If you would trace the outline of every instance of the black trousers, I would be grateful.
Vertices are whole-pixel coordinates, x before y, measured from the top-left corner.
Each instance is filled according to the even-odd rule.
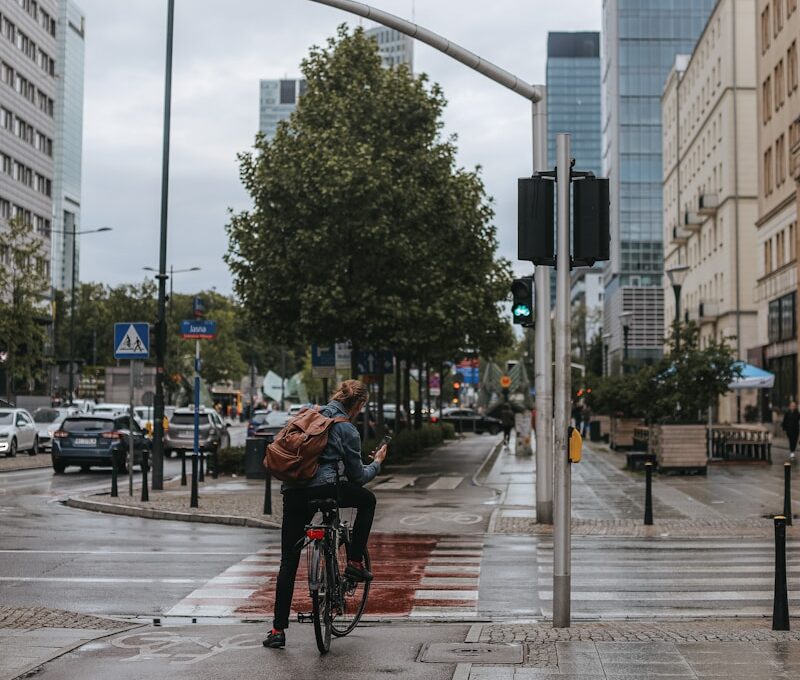
[[[277,580],[273,627],[281,630],[288,627],[297,569],[301,555],[295,546],[304,535],[305,527],[312,519],[312,515],[308,508],[308,500],[337,497],[337,489],[335,483],[323,486],[294,489],[288,489],[283,492],[283,515],[281,539],[281,562]],[[357,512],[353,527],[353,533],[349,558],[358,561],[362,559],[373,521],[376,503],[376,497],[370,490],[347,481],[341,481],[338,488],[339,506],[345,508],[356,508]]]
[[[789,448],[791,453],[794,453],[796,450],[798,439],[798,431],[790,431],[786,432],[789,443]]]

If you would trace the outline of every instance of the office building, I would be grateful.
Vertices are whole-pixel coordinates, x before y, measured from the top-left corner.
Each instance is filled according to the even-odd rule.
[[[576,268],[571,273],[572,338],[572,346],[573,356],[581,363],[586,364],[588,350],[591,345],[602,332],[602,319],[604,290],[602,269],[598,266],[593,268]]]
[[[661,97],[666,79],[677,55],[690,53],[708,18],[715,0],[603,0],[602,78],[603,174],[610,178],[611,218],[611,258],[605,268],[604,333],[609,335],[609,360],[612,370],[619,371],[624,349],[621,313],[630,311],[634,314],[629,321],[629,357],[632,362],[649,363],[658,359],[663,353],[664,318],[662,284],[664,254],[662,232]]]
[[[260,103],[259,130],[269,140],[274,138],[279,122],[288,118],[295,109],[299,98],[306,91],[306,81],[302,79],[260,80]]]
[[[678,56],[668,77],[662,99],[663,161],[663,237],[666,272],[681,267],[680,322],[692,321],[699,326],[701,348],[711,340],[728,342],[739,359],[747,359],[747,350],[758,341],[755,294],[758,273],[756,227],[757,212],[756,87],[756,44],[751,20],[755,13],[755,0],[718,0],[692,54]],[[755,402],[755,394],[731,395],[719,399],[716,422],[741,422],[745,405]],[[663,277],[664,322],[663,333],[667,337],[675,331],[675,294],[668,274]]]
[[[759,254],[759,277],[756,292],[759,334],[758,343],[750,352],[750,360],[776,374],[771,397],[772,408],[781,409],[798,396],[797,308],[798,280],[797,266],[798,212],[797,185],[800,137],[800,97],[798,51],[800,40],[800,13],[797,0],[758,0],[755,21],[758,98],[757,119],[758,218],[756,222]]]
[[[58,4],[56,0],[19,0],[0,4],[0,230],[6,229],[9,219],[18,218],[28,224],[41,241],[41,253],[31,265],[49,284],[53,204],[54,152],[56,129],[55,115],[57,90],[56,72]],[[0,251],[0,266],[4,266],[11,253]]]
[[[364,31],[366,35],[376,40],[380,57],[385,68],[390,68],[405,64],[413,73],[413,55],[414,39],[395,30],[381,25]]]
[[[73,243],[73,237],[68,232],[80,229],[83,110],[84,46],[85,16],[71,0],[60,0],[57,27],[56,87],[54,157],[52,257],[51,261],[52,285],[55,289],[68,290],[72,284],[73,246],[75,250],[75,281],[79,281],[79,238]]]

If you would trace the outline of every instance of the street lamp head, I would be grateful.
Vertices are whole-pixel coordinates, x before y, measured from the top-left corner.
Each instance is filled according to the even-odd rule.
[[[95,232],[98,233],[111,231],[113,229],[110,227],[102,227],[97,229],[96,228]]]
[[[688,265],[682,264],[684,265],[677,265],[665,271],[669,279],[670,283],[673,287],[681,287],[683,284],[688,274],[690,269]]]
[[[619,318],[622,323],[623,328],[628,328],[631,320],[634,315],[633,311],[626,311],[619,314]]]

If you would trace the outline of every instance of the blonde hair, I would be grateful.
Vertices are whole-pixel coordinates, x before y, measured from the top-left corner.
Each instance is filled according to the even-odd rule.
[[[366,385],[358,380],[350,379],[342,382],[337,389],[332,398],[332,399],[341,403],[348,411],[358,404],[368,400],[368,391]]]

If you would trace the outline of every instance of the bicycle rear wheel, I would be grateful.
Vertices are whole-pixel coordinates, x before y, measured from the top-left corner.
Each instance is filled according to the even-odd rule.
[[[331,615],[331,586],[330,571],[326,551],[322,541],[315,541],[309,560],[309,586],[312,603],[312,615],[317,646],[321,654],[327,653],[330,648],[332,624]]]
[[[335,636],[340,637],[347,635],[357,626],[365,609],[370,588],[370,582],[362,582],[356,583],[345,577],[344,573],[347,563],[346,546],[342,543],[339,548],[338,557],[339,572],[340,576],[339,585],[340,592],[333,605],[332,631]],[[364,552],[364,563],[367,570],[371,570],[371,561],[367,548]]]

